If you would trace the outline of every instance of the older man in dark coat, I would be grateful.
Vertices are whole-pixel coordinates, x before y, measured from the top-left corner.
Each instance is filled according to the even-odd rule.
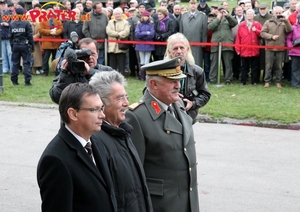
[[[196,0],[190,0],[189,7],[190,5],[190,12],[184,14],[181,19],[179,26],[179,32],[180,32],[185,35],[186,38],[191,42],[206,42],[207,40],[207,17],[204,13],[197,10],[197,6],[198,4]],[[195,64],[201,67],[203,67],[202,62],[203,64],[203,50],[202,46],[192,46],[191,49],[192,49],[192,53],[195,59]]]
[[[142,67],[146,70],[146,82],[147,88],[144,95],[138,103],[131,105],[126,113],[126,119],[133,127],[132,136],[132,140],[139,154],[141,160],[144,166],[148,186],[152,201],[154,212],[198,212],[199,208],[197,182],[196,155],[194,137],[192,125],[192,119],[187,115],[182,101],[179,97],[180,79],[186,77],[180,70],[180,60],[178,57],[173,59],[167,59],[150,63]]]

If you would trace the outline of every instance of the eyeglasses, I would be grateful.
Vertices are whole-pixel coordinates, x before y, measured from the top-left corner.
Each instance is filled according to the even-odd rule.
[[[104,113],[105,106],[104,105],[100,108],[80,108],[77,110],[84,110],[89,111],[93,113],[97,113],[95,112],[100,113],[102,113],[100,112]]]

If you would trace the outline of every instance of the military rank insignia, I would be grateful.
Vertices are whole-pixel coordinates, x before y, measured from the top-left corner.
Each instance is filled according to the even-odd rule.
[[[161,112],[161,108],[160,108],[158,103],[156,101],[152,101],[151,103],[151,107],[155,110],[156,114],[159,114]]]

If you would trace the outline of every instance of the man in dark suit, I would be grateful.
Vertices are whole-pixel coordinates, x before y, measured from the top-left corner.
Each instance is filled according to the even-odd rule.
[[[92,134],[101,130],[102,121],[105,117],[103,112],[104,107],[96,89],[86,83],[74,83],[66,87],[62,93],[60,98],[59,107],[60,116],[63,123],[58,133],[48,145],[44,151],[40,159],[37,170],[37,179],[40,191],[42,202],[42,211],[60,212],[89,211],[99,211],[112,212],[117,211],[116,200],[113,186],[107,165],[103,157],[104,153],[104,148],[94,145],[94,140]]]
[[[185,212],[199,212],[199,207],[197,185],[196,155],[193,130],[191,117],[186,113],[183,101],[179,98],[180,80],[186,77],[180,69],[181,57],[171,59],[167,59],[150,63],[142,67],[146,72],[146,88],[144,95],[138,103],[131,105],[126,113],[126,121],[133,126],[133,130],[131,136],[134,144],[139,154],[141,160],[144,166],[147,182],[152,201],[154,212],[172,212],[176,211]]]

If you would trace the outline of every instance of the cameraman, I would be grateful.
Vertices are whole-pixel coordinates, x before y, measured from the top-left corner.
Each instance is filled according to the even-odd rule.
[[[199,108],[205,106],[209,100],[211,95],[208,89],[207,84],[205,78],[205,74],[202,68],[196,65],[190,47],[189,42],[185,36],[181,33],[172,34],[168,39],[165,59],[169,59],[177,57],[182,57],[181,66],[182,73],[188,76],[180,81],[181,88],[180,89],[180,97],[182,97],[186,107],[185,108],[188,114],[193,120],[193,125],[196,121],[196,116],[197,118]]]
[[[85,83],[88,82],[92,75],[97,72],[104,71],[110,71],[114,70],[111,67],[98,64],[97,65],[98,52],[97,45],[96,41],[90,38],[84,38],[78,43],[79,49],[83,49],[83,48],[92,50],[91,51],[91,55],[81,60],[79,58],[78,61],[84,62],[85,69],[83,73],[84,74],[78,74],[74,75],[69,69],[68,71],[68,63],[66,59],[63,60],[61,65],[61,69],[62,69],[59,75],[53,80],[53,84],[51,90],[50,88],[49,94],[53,102],[57,103],[58,104],[59,103],[59,99],[62,92],[65,87],[72,83],[79,82]]]

